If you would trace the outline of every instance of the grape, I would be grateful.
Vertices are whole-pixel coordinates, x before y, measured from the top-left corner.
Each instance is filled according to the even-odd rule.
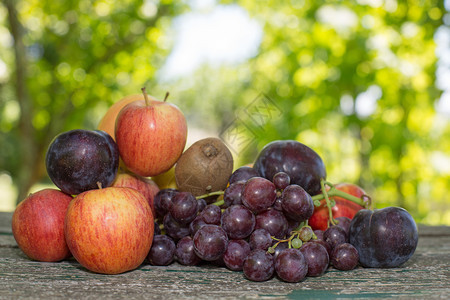
[[[359,257],[357,249],[352,245],[348,243],[342,243],[335,247],[332,252],[331,257],[331,262],[336,269],[345,271],[354,269],[358,263]]]
[[[170,213],[167,213],[164,218],[163,221],[164,229],[167,235],[171,237],[176,241],[177,241],[183,237],[189,235],[189,228],[184,225],[180,224],[174,220]]]
[[[243,188],[241,199],[243,204],[255,213],[258,213],[265,210],[273,205],[276,199],[276,189],[274,184],[270,181],[264,178],[260,177],[253,177],[246,182]]]
[[[273,276],[274,272],[274,260],[272,255],[263,250],[259,249],[254,249],[256,250],[252,250],[244,261],[243,270],[245,277],[253,281],[265,281],[269,279]]]
[[[191,236],[194,236],[198,229],[199,229],[206,224],[203,219],[201,215],[198,215],[189,225],[189,232]]]
[[[347,242],[347,236],[344,230],[340,227],[335,225],[330,227],[325,230],[323,237],[324,241],[329,244],[332,249],[333,249],[340,244]]]
[[[285,189],[289,184],[290,186],[290,177],[287,173],[283,172],[277,172],[273,177],[272,181],[277,189],[281,190]]]
[[[273,208],[279,211],[282,211],[282,201],[281,197],[278,197],[278,195],[273,205]]]
[[[323,240],[316,239],[318,240],[312,240],[308,243],[317,243],[321,245],[325,248],[327,252],[329,257],[331,257],[331,253],[333,249],[332,249],[330,245]]]
[[[251,234],[255,227],[255,217],[253,213],[249,209],[242,205],[234,205],[227,208],[223,213],[221,219],[221,224],[223,229],[227,232],[228,236],[232,239],[242,239],[247,237]]]
[[[224,192],[224,199],[223,197],[225,207],[230,207],[228,206],[242,204],[242,202],[241,197],[243,188],[245,184],[245,181],[239,181],[233,183],[228,186]]]
[[[258,172],[254,169],[250,167],[246,166],[242,166],[234,171],[230,177],[229,180],[230,187],[233,183],[240,181],[246,181],[253,177],[257,177],[259,176]]]
[[[293,238],[295,239],[292,239],[291,244],[293,248],[297,249],[301,247],[303,243],[301,239],[297,238]]]
[[[208,224],[220,225],[221,217],[221,210],[219,206],[212,204],[208,204],[200,214],[204,222]]]
[[[190,236],[186,236],[179,240],[176,247],[175,253],[175,257],[179,264],[186,265],[193,266],[198,264],[202,261],[201,260],[195,253],[193,240]]]
[[[238,271],[242,270],[245,258],[247,257],[251,250],[250,245],[244,240],[240,239],[238,240],[230,240],[228,244],[227,248],[223,256],[223,261],[227,268],[234,271]]]
[[[161,228],[160,228],[158,223],[155,221],[154,222],[154,235],[160,235],[161,233]]]
[[[168,212],[172,202],[172,198],[179,192],[177,190],[169,188],[170,189],[163,189],[161,190],[155,195],[154,200],[154,204],[156,212],[156,214],[160,217],[164,217]]]
[[[287,282],[299,282],[305,278],[308,271],[308,266],[304,257],[300,250],[292,248],[284,250],[279,254],[275,260],[275,270],[278,276],[283,280]]]
[[[273,236],[277,238],[283,238],[288,232],[288,222],[283,213],[274,209],[270,209],[266,211],[257,215],[256,218],[256,222],[255,229],[261,228],[265,229]]]
[[[271,254],[274,256],[274,260],[281,252],[281,251],[288,248],[288,243],[286,242],[280,242],[274,249],[274,253]],[[274,241],[274,244],[278,242],[276,241]]]
[[[297,230],[301,222],[286,218],[288,222],[288,228],[287,233],[290,233],[292,231]]]
[[[314,205],[313,201],[311,197],[301,186],[297,185],[290,185],[284,189],[282,193],[282,208],[284,213],[287,217],[297,221],[301,222],[305,221],[311,217],[314,211]]]
[[[322,244],[315,242],[308,242],[303,245],[300,249],[307,263],[308,267],[308,271],[307,276],[315,277],[324,274],[327,269],[329,265],[329,255],[326,249]]]
[[[178,192],[172,199],[172,203],[169,208],[170,213],[174,219],[176,221],[181,224],[186,225],[192,221],[197,216],[198,210],[198,204],[197,200],[193,194],[186,192]]]
[[[299,232],[299,237],[303,242],[307,242],[312,238],[314,233],[310,226],[308,227],[304,226],[306,227],[302,227]]]
[[[148,262],[153,265],[162,266],[168,265],[173,262],[175,250],[176,248],[175,243],[169,236],[165,235],[155,235],[153,241],[151,248],[147,256]]]
[[[272,244],[272,239],[270,234],[267,230],[263,229],[257,229],[250,235],[249,242],[251,249],[256,249],[267,250]]]
[[[196,254],[202,259],[208,261],[213,261],[218,259],[222,256],[226,249],[228,242],[228,238],[226,233],[220,226],[208,224],[201,227],[195,234],[193,238],[194,244],[194,249]]]
[[[340,216],[342,217],[338,217],[334,219],[338,221],[337,227],[338,226],[342,228],[343,228],[347,235],[348,236],[351,220],[350,218],[344,216]]]
[[[201,199],[197,199],[198,206],[198,210],[199,212],[204,211],[202,210],[206,207],[207,203],[205,199],[203,198],[199,198]]]
[[[323,240],[323,237],[324,231],[319,229],[317,229],[315,230],[314,231],[315,236],[316,234],[317,240]]]

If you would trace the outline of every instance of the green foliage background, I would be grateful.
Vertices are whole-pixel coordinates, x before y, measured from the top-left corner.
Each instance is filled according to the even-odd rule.
[[[367,1],[269,1],[222,1],[221,5],[240,5],[262,25],[264,36],[257,55],[245,62],[237,65],[216,67],[204,66],[187,78],[162,83],[158,82],[157,73],[167,59],[174,42],[172,25],[174,18],[190,10],[185,1],[90,1],[2,0],[0,7],[0,37],[7,42],[0,45],[0,59],[8,66],[8,77],[0,79],[0,172],[9,174],[19,191],[18,200],[22,199],[36,183],[49,181],[43,164],[46,148],[56,134],[74,128],[95,129],[101,117],[110,105],[126,95],[135,93],[144,85],[155,96],[162,97],[167,89],[171,92],[171,100],[184,111],[190,127],[209,128],[218,135],[224,131],[240,110],[262,93],[270,97],[281,111],[261,128],[245,120],[242,134],[257,140],[236,155],[236,167],[253,161],[258,151],[268,142],[279,139],[296,139],[317,151],[325,161],[329,180],[336,183],[344,181],[358,183],[372,196],[378,208],[391,205],[402,206],[410,211],[418,222],[430,224],[450,224],[450,176],[448,168],[439,169],[431,162],[437,157],[445,157],[448,164],[450,153],[450,121],[436,112],[435,105],[442,92],[436,88],[436,45],[433,38],[446,13],[441,0],[411,1],[387,1],[383,6],[370,6]],[[349,9],[357,16],[357,22],[348,28],[338,29],[319,17],[323,10]],[[359,95],[374,89],[380,93],[375,112],[367,117],[359,116],[354,108]],[[343,102],[351,105],[343,110]]]

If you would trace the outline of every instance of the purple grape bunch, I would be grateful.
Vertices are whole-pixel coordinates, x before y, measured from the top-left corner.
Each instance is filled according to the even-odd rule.
[[[241,167],[234,171],[222,196],[217,197],[217,193],[194,197],[190,192],[181,192],[174,189],[162,189],[155,197],[156,225],[162,228],[161,234],[156,235],[147,260],[153,265],[167,265],[173,262],[191,266],[208,263],[235,271],[242,271],[246,278],[253,281],[266,281],[276,276],[281,280],[287,282],[299,282],[308,277],[322,276],[330,268],[347,271],[357,268],[361,257],[357,246],[350,244],[352,230],[366,230],[362,221],[355,225],[348,220],[325,230],[313,230],[308,224],[308,219],[313,215],[314,207],[311,192],[315,193],[322,190],[318,182],[325,179],[326,174],[321,158],[303,145],[299,146],[292,141],[280,144],[280,148],[265,151],[258,157],[254,167]],[[269,148],[275,147],[272,142]]]
[[[167,265],[173,262],[177,262],[182,265],[196,265],[202,262],[222,266],[234,271],[242,271],[247,280],[264,281],[276,276],[285,282],[299,282],[310,276],[322,276],[333,262],[340,268],[345,269],[355,268],[354,262],[346,262],[354,256],[348,254],[348,249],[344,245],[333,251],[339,245],[347,241],[347,234],[336,235],[343,232],[342,228],[333,228],[328,232],[315,232],[304,222],[312,215],[314,205],[310,195],[299,185],[291,184],[289,175],[283,172],[276,173],[272,180],[259,176],[253,168],[243,167],[237,169],[230,178],[230,184],[224,192],[223,198],[215,202],[209,196],[206,205],[198,205],[202,196],[196,198],[192,194],[171,189],[162,189],[155,197],[155,206],[157,214],[157,223],[162,224],[162,235],[157,235],[147,260],[153,265]],[[346,258],[339,258],[341,252]]]

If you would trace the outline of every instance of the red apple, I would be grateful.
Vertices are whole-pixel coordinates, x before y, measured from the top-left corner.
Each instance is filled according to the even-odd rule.
[[[117,187],[126,187],[133,188],[137,190],[142,193],[147,200],[152,210],[153,216],[155,216],[154,197],[160,190],[158,186],[152,179],[139,176],[134,174],[124,173],[119,173],[116,177],[112,185],[112,186]]]
[[[338,196],[330,197],[336,201],[336,205],[332,207],[332,212],[333,218],[343,217],[347,217],[352,219],[356,213],[364,207],[351,201]],[[314,230],[318,229],[322,230],[326,230],[328,228],[329,220],[329,214],[325,199],[323,199],[320,206],[315,208],[314,213],[308,221],[308,223],[311,227]],[[365,191],[360,187],[354,184],[348,183],[335,184],[335,188],[357,197],[360,198],[366,195]]]
[[[121,109],[128,104],[135,101],[140,100],[144,100],[144,94],[136,94],[134,95],[130,95],[125,97],[121,99],[117,102],[112,105],[107,111],[99,123],[97,129],[102,130],[106,132],[115,140],[115,123],[118,115]],[[158,101],[153,96],[149,95],[147,96],[153,101]]]
[[[116,120],[115,135],[121,158],[128,169],[135,174],[146,177],[156,176],[169,170],[176,162],[183,152],[186,143],[187,135],[187,122],[181,110],[175,105],[162,101],[150,101],[143,88],[145,101],[135,101],[126,105],[120,112]]]
[[[141,265],[148,253],[152,243],[154,231],[154,221],[150,206],[144,196],[135,189],[120,187],[109,187],[102,189],[95,189],[84,192],[75,197],[68,208],[64,225],[64,231],[68,247],[77,261],[88,270],[98,273],[109,274],[117,274],[132,270]]]
[[[45,189],[31,194],[18,205],[13,214],[12,221],[12,229],[13,235],[20,249],[29,257],[34,260],[49,262],[60,261],[71,256],[64,235],[64,221],[65,215],[72,197],[56,189]]]

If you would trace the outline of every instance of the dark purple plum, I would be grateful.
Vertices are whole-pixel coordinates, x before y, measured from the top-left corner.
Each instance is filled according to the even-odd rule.
[[[176,247],[175,243],[169,236],[165,235],[155,235],[153,241],[151,248],[147,256],[147,259],[150,264],[160,266],[164,266],[168,265],[173,262]]]
[[[107,187],[111,185],[115,178],[118,170],[119,162],[119,153],[117,145],[110,135],[103,131],[97,130],[93,131],[77,129],[62,133],[56,136],[50,144],[46,154],[46,167],[48,175],[55,185],[67,194],[76,195],[85,191],[98,188],[98,182],[103,187]]]
[[[321,179],[326,179],[326,171],[325,166],[320,156],[313,150],[307,146],[297,141],[291,140],[278,140],[270,143],[265,146],[258,155],[253,168],[263,177],[272,180],[274,175],[279,172],[285,172],[290,176],[291,184],[296,184],[302,187],[311,195],[319,194],[321,189],[320,183]]]
[[[359,261],[363,267],[384,268],[388,268],[400,266],[408,260],[414,253],[418,243],[418,233],[417,226],[413,218],[405,209],[398,207],[387,207],[385,208],[372,211],[367,209],[360,210],[354,217],[350,225],[349,234],[349,241],[357,250],[359,254]]]
[[[244,182],[253,177],[258,177],[259,175],[257,171],[251,167],[246,166],[242,166],[234,171],[230,177],[229,179],[229,183],[230,185],[236,182],[240,181],[244,181]]]

